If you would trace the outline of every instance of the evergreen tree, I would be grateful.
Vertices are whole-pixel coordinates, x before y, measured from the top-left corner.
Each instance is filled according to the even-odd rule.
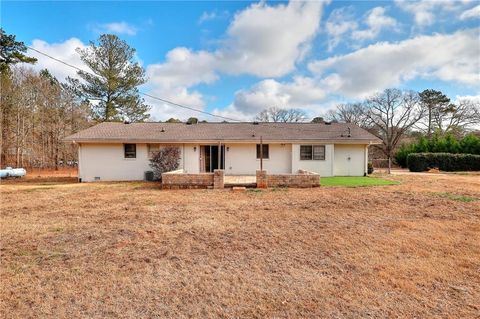
[[[446,112],[450,111],[450,99],[445,95],[442,92],[431,89],[427,89],[419,93],[421,104],[425,108],[427,120],[426,126],[427,126],[426,132],[428,137],[432,137],[431,136],[435,129],[434,126],[434,119],[439,115]]]
[[[122,121],[126,120],[134,122],[143,121],[149,118],[148,112],[149,108],[139,94],[138,87],[146,82],[144,69],[138,63],[134,61],[135,49],[131,48],[126,42],[111,34],[104,34],[99,37],[98,44],[91,42],[87,49],[77,49],[83,62],[91,69],[93,73],[81,71],[77,72],[83,81],[71,78],[67,79],[79,96],[90,102],[94,119],[101,121]]]
[[[34,64],[37,60],[36,58],[30,57],[24,54],[27,50],[27,48],[23,42],[16,41],[15,35],[10,35],[6,34],[3,28],[0,28],[0,73],[4,74],[10,72],[10,65],[18,63],[27,63]]]

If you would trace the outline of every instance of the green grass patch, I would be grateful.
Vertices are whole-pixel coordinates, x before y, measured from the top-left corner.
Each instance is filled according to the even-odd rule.
[[[479,198],[472,197],[463,195],[459,195],[446,192],[438,192],[433,194],[438,197],[445,198],[452,200],[463,202],[471,202],[479,200]]]
[[[340,186],[347,187],[358,187],[375,186],[392,185],[396,185],[400,182],[373,177],[363,176],[361,177],[347,176],[344,177],[338,176],[336,177],[321,177],[321,186],[334,187]]]

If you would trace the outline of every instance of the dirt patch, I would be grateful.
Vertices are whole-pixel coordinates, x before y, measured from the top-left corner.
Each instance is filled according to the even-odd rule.
[[[480,198],[480,180],[478,176],[426,174],[429,178],[419,175],[394,176],[400,185],[357,188],[276,189],[238,193],[227,190],[159,190],[155,183],[130,183],[52,184],[25,182],[0,185],[1,207],[1,277],[0,316],[7,318],[50,317],[60,318],[83,317],[131,318],[136,317],[232,317],[278,318],[359,317],[442,317],[471,318],[480,314],[480,201],[458,200],[465,198]]]

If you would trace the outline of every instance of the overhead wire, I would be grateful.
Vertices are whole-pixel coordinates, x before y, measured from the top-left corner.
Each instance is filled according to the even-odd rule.
[[[245,121],[224,116],[216,114],[178,103],[140,91],[139,90],[139,94],[165,103],[167,104],[196,112],[221,119],[239,123],[245,123]],[[85,70],[70,63],[64,61],[32,47],[26,46],[29,49],[62,64],[75,69],[78,71],[86,73],[96,77],[100,77],[99,76],[91,72]],[[272,123],[269,123],[269,127],[278,127],[276,128],[295,130],[303,132],[319,132],[319,129],[309,129],[297,127],[289,127],[285,125],[280,125]],[[310,124],[302,122],[301,124]],[[252,122],[253,125],[257,122]],[[291,124],[289,123],[282,123],[285,124]],[[300,124],[298,122],[294,124]]]

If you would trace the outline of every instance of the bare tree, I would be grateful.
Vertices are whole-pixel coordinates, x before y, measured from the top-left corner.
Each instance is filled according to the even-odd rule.
[[[391,160],[393,156],[393,152],[400,140],[424,115],[424,109],[420,106],[418,93],[411,91],[401,91],[397,89],[387,89],[382,92],[377,94],[366,100],[362,107],[363,113],[366,118],[366,123],[371,129],[370,131],[383,141],[382,150],[388,159],[388,174],[391,170]]]
[[[67,90],[46,70],[37,73],[31,70],[20,67],[12,67],[10,74],[2,76],[2,91],[0,102],[1,125],[2,129],[1,140],[1,156],[2,164],[16,166],[57,168],[60,163],[68,161],[75,161],[77,156],[75,146],[63,142],[64,137],[88,126],[88,107],[74,100],[73,95]]]
[[[441,112],[434,112],[432,120],[436,129],[442,133],[455,132],[461,134],[474,127],[480,125],[480,103],[469,99],[462,99],[455,104],[451,104]]]
[[[285,122],[283,123],[292,122],[300,122],[305,120],[307,114],[303,110],[294,108],[290,109],[286,109],[275,107],[271,107],[266,109],[261,112],[256,116],[255,120],[261,122]]]
[[[337,105],[335,109],[331,110],[326,113],[325,118],[330,121],[334,121],[346,123],[351,123],[363,127],[365,126],[366,118],[364,113],[363,108],[361,103],[350,103],[348,104],[341,104]]]

